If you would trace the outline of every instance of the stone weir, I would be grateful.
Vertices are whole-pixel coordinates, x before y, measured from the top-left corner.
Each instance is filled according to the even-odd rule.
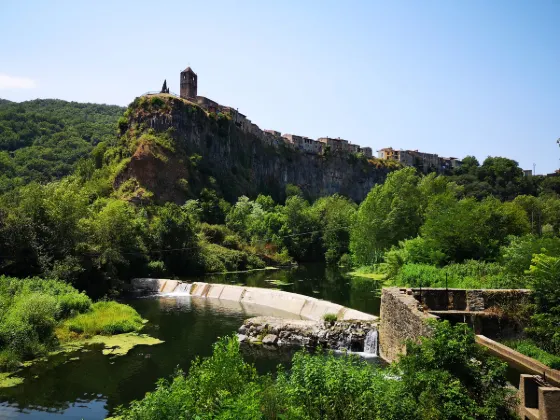
[[[377,321],[378,317],[330,302],[298,294],[277,290],[253,287],[195,282],[191,283],[175,280],[147,278],[137,278],[132,280],[132,290],[139,293],[158,293],[170,295],[220,299],[226,301],[235,301],[248,306],[258,305],[277,309],[290,314],[295,319],[322,321],[324,316],[328,314],[336,315],[338,321],[354,320],[365,321]]]
[[[269,348],[280,347],[289,347],[315,349],[319,347],[324,348],[357,352],[376,357],[378,353],[378,337],[377,322],[364,320],[332,321],[291,320],[271,317],[255,317],[246,320],[238,331],[239,342],[255,345],[262,345]]]

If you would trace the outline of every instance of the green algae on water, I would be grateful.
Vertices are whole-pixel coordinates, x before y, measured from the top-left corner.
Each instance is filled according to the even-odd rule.
[[[163,343],[163,341],[145,334],[131,333],[126,333],[110,336],[95,336],[90,339],[88,344],[103,344],[105,348],[101,351],[105,355],[121,356],[126,354],[133,348],[138,345],[154,345]]]
[[[138,345],[154,345],[163,343],[163,341],[145,334],[134,333],[132,332],[108,336],[97,335],[90,338],[77,341],[73,341],[65,344],[58,350],[50,354],[52,354],[73,352],[81,349],[85,346],[92,345],[102,345],[103,347],[102,351],[103,355],[121,356],[126,354],[133,348]]]
[[[12,377],[13,373],[0,373],[0,389],[2,388],[6,388],[13,387],[19,385],[24,382],[24,378],[13,376]]]

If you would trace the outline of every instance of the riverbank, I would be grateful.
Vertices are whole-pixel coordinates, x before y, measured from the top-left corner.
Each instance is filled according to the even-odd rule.
[[[131,307],[121,303],[106,301],[92,303],[91,299],[71,286],[60,281],[36,278],[20,279],[1,276],[0,281],[0,317],[2,321],[0,328],[0,371],[4,372],[0,378],[0,387],[15,386],[22,382],[17,373],[36,361],[61,352],[70,352],[91,344],[102,344],[115,350],[133,346],[137,343],[151,342],[147,338],[137,334],[147,322]]]

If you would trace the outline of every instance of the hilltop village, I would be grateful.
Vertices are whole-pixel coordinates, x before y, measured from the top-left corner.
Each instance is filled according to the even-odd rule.
[[[208,112],[221,113],[230,115],[238,127],[243,131],[251,134],[261,139],[264,143],[274,147],[284,145],[302,152],[312,154],[322,154],[328,151],[347,153],[361,153],[367,158],[373,158],[372,148],[368,147],[363,147],[341,138],[321,137],[316,140],[303,136],[292,134],[283,134],[279,131],[267,129],[262,130],[243,114],[233,107],[222,105],[206,97],[198,95],[198,75],[188,66],[180,75],[180,97],[196,104]],[[425,172],[435,171],[441,172],[461,166],[462,161],[454,157],[440,157],[436,154],[424,153],[417,150],[396,150],[390,147],[377,150],[377,158],[381,160],[390,160],[398,162],[405,166],[414,166],[420,168]],[[165,80],[161,93],[170,93]]]

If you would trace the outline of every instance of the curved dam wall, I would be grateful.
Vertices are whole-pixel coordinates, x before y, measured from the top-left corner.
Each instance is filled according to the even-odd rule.
[[[188,283],[175,280],[147,278],[132,279],[132,290],[147,293],[179,293],[196,297],[210,298],[238,302],[242,305],[258,305],[276,309],[292,314],[295,318],[315,320],[322,320],[325,314],[336,314],[339,320],[354,320],[377,321],[378,317],[330,302],[298,294],[277,290],[261,288],[198,282]]]

